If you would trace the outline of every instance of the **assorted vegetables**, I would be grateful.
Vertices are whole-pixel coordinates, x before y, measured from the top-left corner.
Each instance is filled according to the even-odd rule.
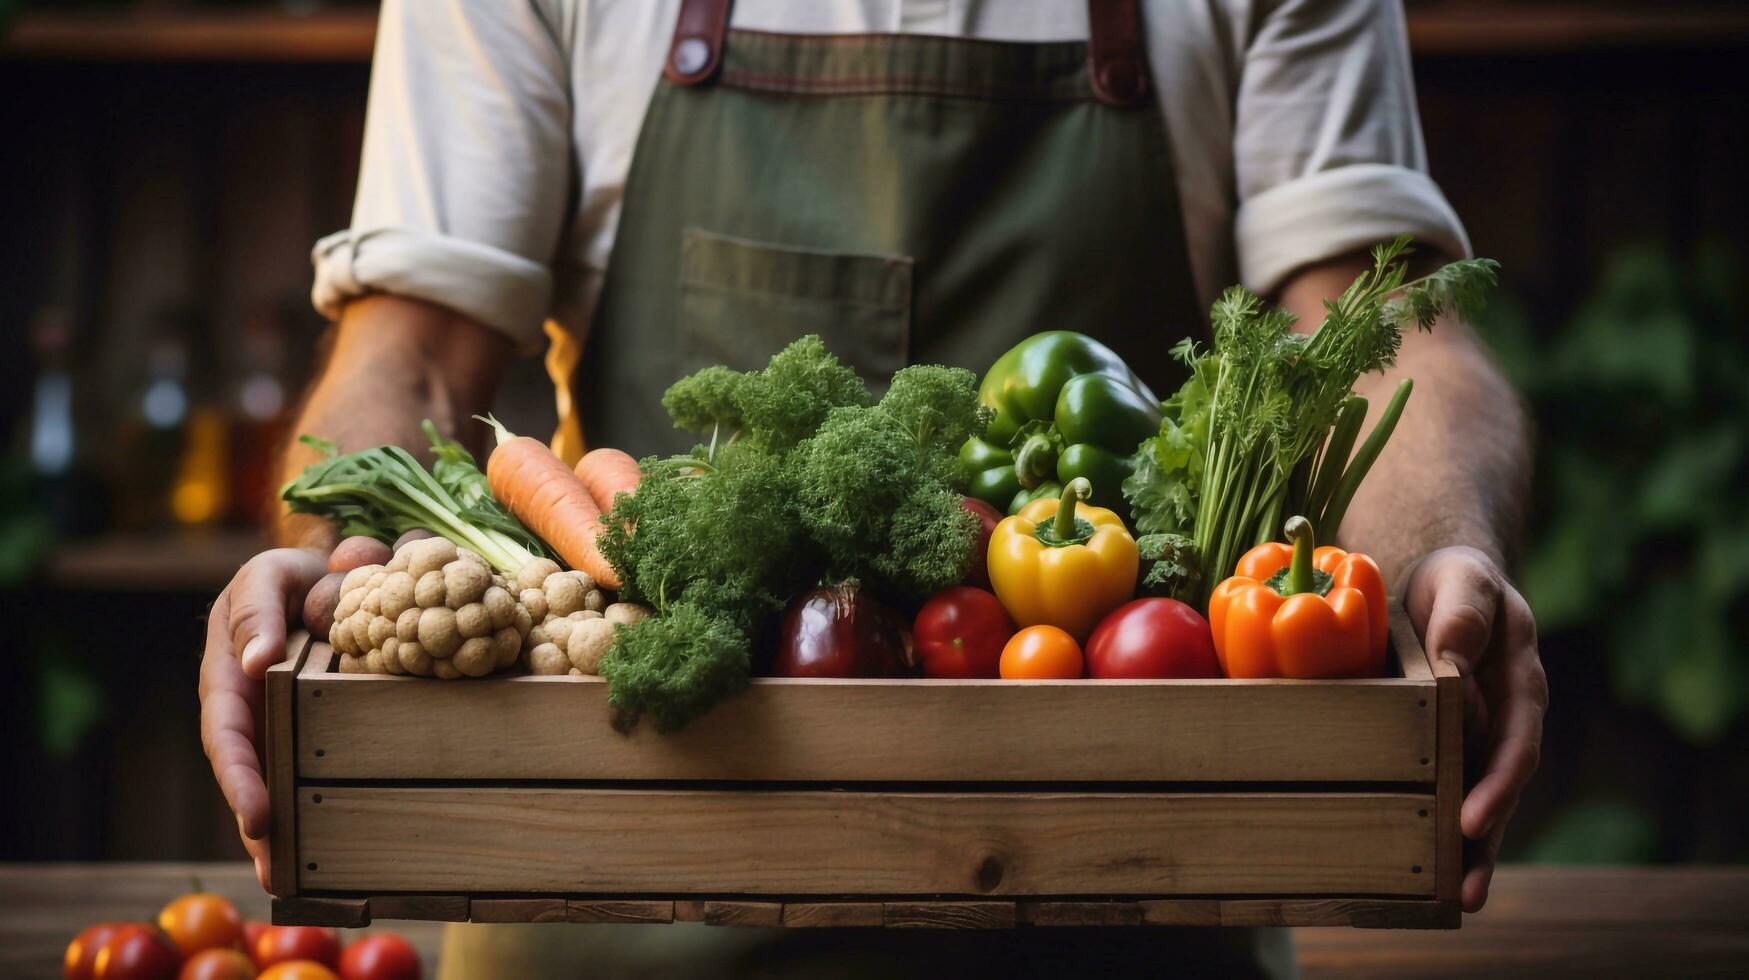
[[[396,446],[347,454],[307,436],[328,455],[283,489],[293,509],[329,517],[350,535],[305,603],[305,622],[340,653],[340,669],[456,678],[506,672],[602,676],[623,724],[647,715],[661,731],[676,729],[742,688],[755,672],[786,677],[1046,678],[1361,677],[1383,670],[1387,631],[1383,577],[1372,560],[1313,542],[1334,539],[1360,483],[1390,438],[1412,389],[1405,380],[1363,439],[1367,403],[1351,391],[1358,376],[1393,364],[1404,328],[1429,328],[1444,309],[1473,310],[1494,278],[1494,263],[1472,259],[1409,282],[1404,239],[1376,248],[1373,268],[1330,304],[1316,332],[1294,333],[1292,317],[1236,286],[1213,306],[1213,346],[1177,345],[1188,378],[1163,402],[1107,347],[1067,330],[1035,335],[1001,356],[981,383],[963,369],[923,364],[898,371],[880,400],[814,336],[792,342],[757,372],[710,367],[676,381],[661,399],[676,425],[701,441],[681,456],[636,460],[616,448],[595,448],[571,469],[538,440],[515,436],[489,417],[498,442],[485,467],[426,422],[434,462],[429,470]]]

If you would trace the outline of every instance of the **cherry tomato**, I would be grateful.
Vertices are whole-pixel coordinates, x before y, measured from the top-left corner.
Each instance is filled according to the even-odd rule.
[[[338,976],[324,964],[308,960],[289,960],[271,966],[261,973],[256,980],[339,980]]]
[[[1004,646],[1014,634],[1014,625],[996,596],[989,591],[968,586],[956,586],[938,592],[928,600],[919,612],[914,625],[914,648],[922,663],[925,675],[934,678],[995,678]]]
[[[264,970],[281,962],[304,960],[313,961],[331,969],[338,965],[341,945],[337,932],[333,929],[304,926],[272,926],[258,938],[253,959]]]
[[[96,955],[92,974],[94,980],[174,980],[181,965],[181,957],[173,943],[156,927],[142,923],[129,923],[119,926]]]
[[[254,980],[257,974],[256,968],[249,958],[235,949],[220,949],[210,948],[198,951],[183,964],[177,980]]]
[[[246,920],[243,925],[241,944],[242,951],[249,957],[257,969],[261,967],[260,963],[254,959],[258,943],[262,935],[273,928],[269,923],[258,920]]]
[[[357,941],[346,947],[341,956],[339,971],[342,980],[421,980],[421,967],[417,953],[411,945],[399,935],[384,932],[371,935]]]
[[[982,500],[968,496],[962,498],[962,506],[980,519],[980,531],[975,544],[972,562],[964,580],[967,584],[987,589],[991,587],[988,571],[988,554],[991,535],[1003,516],[994,507]]]
[[[1001,653],[999,666],[1000,676],[1005,679],[1074,679],[1082,676],[1083,656],[1079,646],[1071,635],[1059,628],[1047,625],[1037,625],[1020,630],[1007,643]]]
[[[221,896],[208,893],[191,893],[175,898],[160,911],[157,922],[185,957],[204,949],[235,948],[243,935],[242,918],[233,904]]]
[[[106,922],[85,927],[69,944],[64,955],[64,980],[92,980],[96,957],[101,949],[124,923]]]
[[[1091,634],[1085,654],[1091,678],[1213,678],[1221,676],[1208,621],[1187,604],[1170,598],[1143,598],[1129,602],[1107,615]]]

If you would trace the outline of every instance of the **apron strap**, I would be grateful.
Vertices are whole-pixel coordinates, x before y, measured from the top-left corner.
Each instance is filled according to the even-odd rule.
[[[684,0],[677,21],[673,40],[663,75],[676,85],[691,86],[707,80],[719,66],[732,0]]]
[[[1139,103],[1148,90],[1148,64],[1138,0],[1088,0],[1090,30],[1089,53],[1089,76],[1092,89],[1102,103],[1117,106],[1127,106]]]

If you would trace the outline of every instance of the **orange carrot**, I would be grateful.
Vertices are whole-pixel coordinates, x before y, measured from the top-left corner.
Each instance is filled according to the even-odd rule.
[[[590,451],[579,460],[574,472],[588,488],[591,496],[603,513],[611,511],[616,496],[622,492],[629,493],[634,492],[641,478],[641,470],[637,461],[622,450],[604,447]]]
[[[493,495],[570,566],[586,572],[604,588],[617,589],[623,584],[618,574],[600,552],[596,540],[602,530],[601,513],[584,484],[563,461],[537,439],[513,435],[493,417],[481,418],[496,429],[497,445],[488,459],[486,473]]]

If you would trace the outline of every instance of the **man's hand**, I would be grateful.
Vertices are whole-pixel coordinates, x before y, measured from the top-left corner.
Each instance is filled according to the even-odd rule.
[[[240,835],[264,889],[269,883],[269,801],[255,742],[263,717],[262,682],[269,667],[285,659],[288,624],[295,618],[309,589],[327,572],[325,556],[313,549],[289,548],[265,552],[246,562],[211,607],[199,685],[202,743],[226,801],[236,813]]]
[[[1548,705],[1548,683],[1538,653],[1534,620],[1530,608],[1490,557],[1474,548],[1448,547],[1430,553],[1411,567],[1403,589],[1407,613],[1431,657],[1449,661],[1459,669],[1464,685],[1466,740],[1487,744],[1483,773],[1464,799],[1460,820],[1461,831],[1470,840],[1460,898],[1465,911],[1479,911],[1485,902],[1505,828],[1539,762],[1543,719]]]

